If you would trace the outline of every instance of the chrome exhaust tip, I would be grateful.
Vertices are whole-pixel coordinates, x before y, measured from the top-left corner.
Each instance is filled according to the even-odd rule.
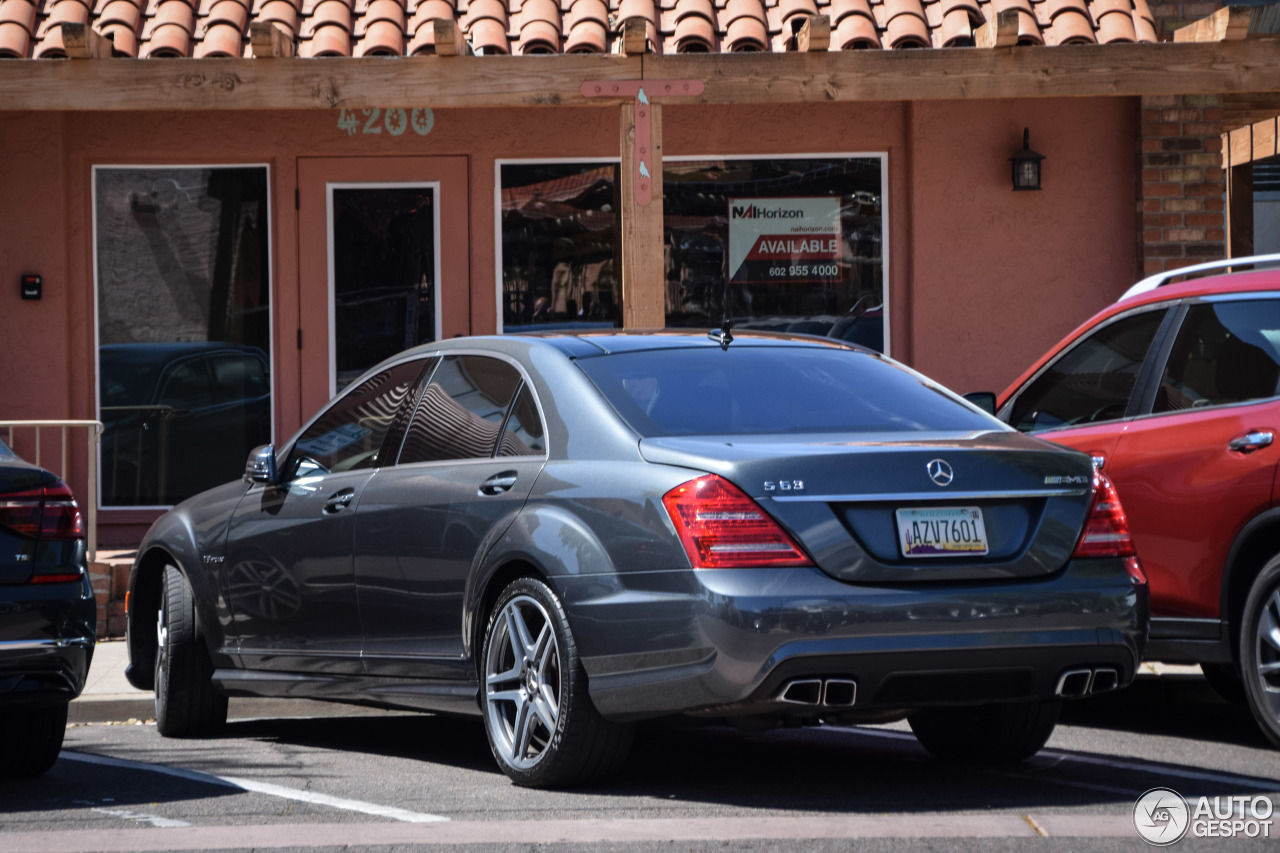
[[[1076,698],[1085,696],[1089,693],[1093,678],[1093,671],[1089,669],[1074,669],[1065,671],[1061,676],[1055,690],[1055,695],[1067,698]]]
[[[1101,668],[1095,671],[1091,687],[1091,693],[1096,694],[1110,691],[1116,689],[1119,685],[1119,674],[1117,670],[1110,668]]]
[[[786,683],[776,698],[783,703],[817,706],[822,702],[823,686],[821,679],[800,679]]]
[[[856,682],[850,679],[829,679],[824,682],[822,704],[835,707],[848,707],[855,705],[856,695]]]

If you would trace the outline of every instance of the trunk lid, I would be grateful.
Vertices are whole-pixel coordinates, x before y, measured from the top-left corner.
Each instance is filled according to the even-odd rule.
[[[1088,457],[1015,432],[994,431],[977,433],[858,434],[855,439],[829,435],[659,437],[642,439],[639,448],[647,461],[714,473],[736,484],[787,530],[825,573],[850,582],[962,581],[1042,576],[1059,570],[1069,561],[1091,503],[1093,470]],[[985,553],[941,551],[921,546],[941,530],[968,534],[969,527],[958,527],[960,520],[981,519],[982,528],[960,547],[985,546]],[[904,531],[915,531],[904,545]]]

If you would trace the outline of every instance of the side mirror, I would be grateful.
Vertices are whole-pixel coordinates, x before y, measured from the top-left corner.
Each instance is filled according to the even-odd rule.
[[[278,480],[274,445],[268,444],[255,448],[250,454],[245,467],[244,480],[250,484],[259,483],[271,485],[277,484]]]
[[[996,412],[996,403],[997,399],[995,393],[991,392],[969,392],[962,395],[964,399],[985,412],[994,416]]]

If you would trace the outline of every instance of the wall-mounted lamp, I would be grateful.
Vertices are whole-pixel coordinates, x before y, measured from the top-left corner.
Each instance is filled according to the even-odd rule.
[[[1020,191],[1041,190],[1041,162],[1045,157],[1029,148],[1029,129],[1024,128],[1023,147],[1021,151],[1011,157],[1013,190]]]

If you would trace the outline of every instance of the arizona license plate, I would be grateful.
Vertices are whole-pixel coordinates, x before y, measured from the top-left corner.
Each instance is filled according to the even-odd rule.
[[[904,557],[925,557],[983,555],[988,554],[988,543],[981,507],[962,507],[940,508],[921,507],[895,510],[901,551]]]

